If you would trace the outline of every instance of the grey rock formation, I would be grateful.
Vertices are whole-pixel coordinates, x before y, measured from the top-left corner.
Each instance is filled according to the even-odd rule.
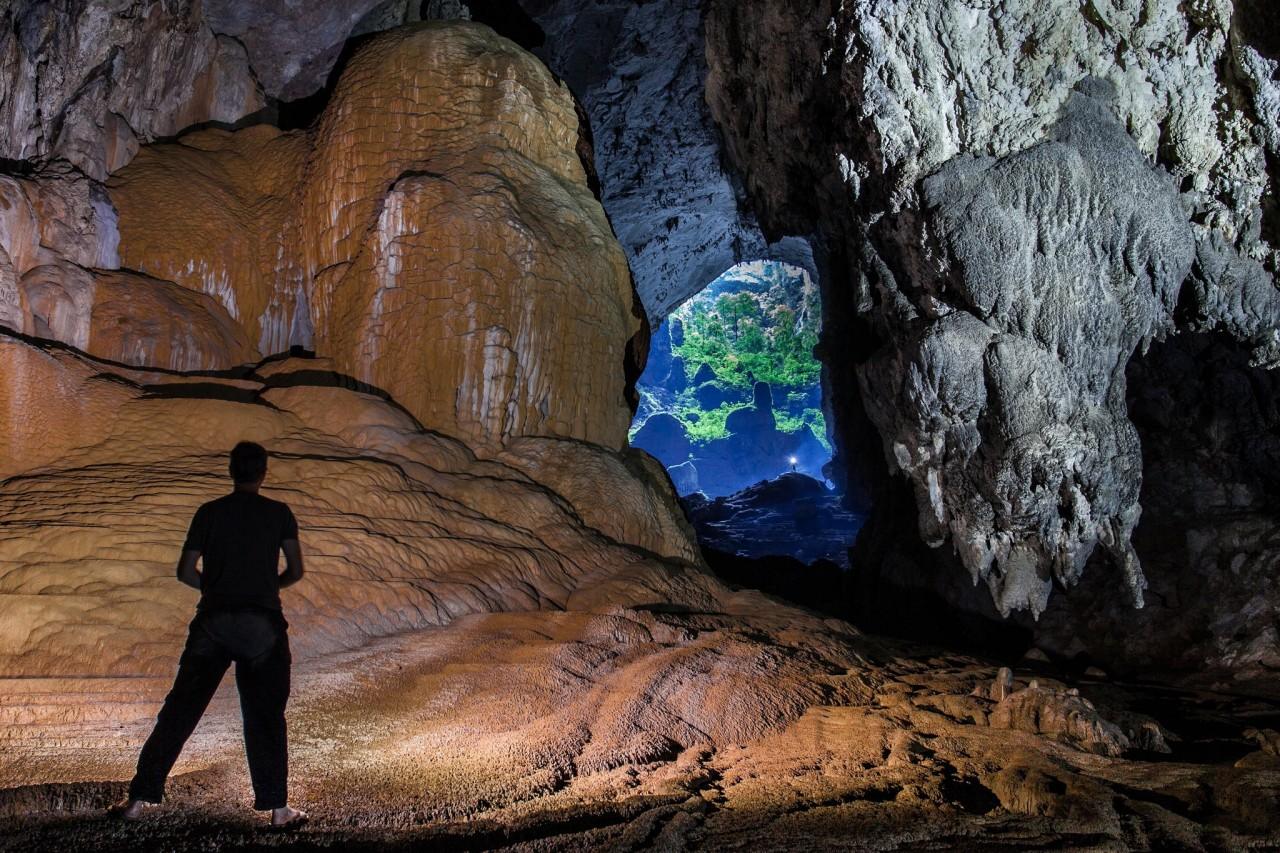
[[[1000,160],[956,156],[923,183],[925,207],[932,211],[946,260],[923,303],[924,311],[903,306],[894,324],[919,331],[901,336],[859,367],[869,412],[888,442],[894,463],[915,485],[922,538],[936,547],[950,538],[974,579],[986,581],[1001,612],[1044,609],[1054,581],[1073,587],[1097,543],[1105,546],[1124,575],[1131,602],[1140,606],[1145,582],[1129,540],[1139,515],[1140,450],[1126,413],[1124,367],[1134,350],[1170,330],[1177,296],[1194,260],[1194,241],[1173,182],[1162,170],[1152,170],[1109,109],[1109,101],[1078,93],[1068,101],[1051,139]]]
[[[703,98],[706,68],[701,18],[704,4],[701,0],[661,0],[640,5],[626,0],[533,0],[521,4],[546,32],[546,45],[535,52],[574,90],[590,116],[603,203],[631,265],[640,296],[651,322],[655,323],[726,270],[742,260],[773,258],[814,270],[813,258],[805,241],[791,238],[770,245],[749,213],[742,212],[734,177],[722,167],[718,136]]]
[[[287,101],[310,95],[323,87],[348,38],[385,29],[419,19],[416,10],[423,4],[400,0],[350,0],[340,3],[255,2],[251,0],[205,0],[203,7],[208,26],[214,32],[229,35],[242,42],[258,79],[269,96]]]
[[[163,4],[126,0],[54,0],[50,2],[17,1],[0,10],[0,76],[8,82],[0,90],[0,158],[39,161],[65,159],[98,181],[130,160],[139,145],[205,121],[234,122],[264,106],[264,99],[250,70],[244,47],[233,39],[216,37],[201,17],[201,4],[187,1]]]
[[[1118,578],[1106,572],[1088,572],[1069,596],[1054,596],[1035,627],[1038,644],[1063,660],[1079,657],[1106,662],[1114,671],[1152,675],[1161,671],[1203,672],[1206,685],[1229,690],[1266,691],[1280,665],[1277,618],[1280,613],[1280,535],[1274,522],[1280,501],[1280,372],[1249,366],[1249,348],[1223,340],[1223,335],[1181,334],[1154,345],[1146,355],[1133,358],[1128,368],[1129,412],[1140,437],[1143,453],[1142,520],[1133,537],[1149,582],[1144,609],[1117,613]]]
[[[1280,307],[1262,202],[1269,182],[1264,149],[1275,129],[1269,106],[1275,68],[1232,35],[1230,3],[1029,0],[1018,3],[894,2],[879,0],[809,5],[711,0],[707,20],[709,102],[767,233],[822,234],[824,307],[832,307],[825,345],[839,429],[846,447],[862,437],[860,418],[875,424],[889,474],[905,474],[914,487],[921,539],[936,547],[950,541],[975,580],[985,579],[999,612],[1042,611],[1054,584],[1073,586],[1098,543],[1118,567],[1129,602],[1141,604],[1144,581],[1130,538],[1139,517],[1141,453],[1125,407],[1125,367],[1134,352],[1176,329],[1222,329],[1246,343],[1256,365],[1275,364]],[[853,335],[866,342],[842,358],[834,339]]]

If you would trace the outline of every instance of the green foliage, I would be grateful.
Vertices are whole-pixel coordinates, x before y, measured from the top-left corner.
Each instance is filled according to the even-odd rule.
[[[675,312],[671,321],[681,323],[683,334],[681,343],[672,347],[672,356],[682,358],[687,378],[692,381],[704,364],[709,366],[717,382],[750,401],[754,382],[764,381],[777,391],[786,392],[787,404],[774,410],[778,430],[793,433],[809,428],[830,451],[822,412],[811,408],[793,417],[820,380],[820,366],[811,353],[817,342],[820,308],[816,286],[805,271],[776,262],[760,261],[735,267]],[[703,410],[696,398],[696,389],[690,387],[678,393],[656,388],[657,410],[669,412],[681,422],[689,439],[698,444],[728,437],[725,422],[731,412],[752,405],[748,402],[725,403],[712,410]]]
[[[827,436],[824,414],[818,409],[807,407],[799,417],[793,417],[783,410],[774,410],[776,428],[781,432],[791,434],[807,428],[811,428],[815,436],[829,453],[832,449]]]
[[[682,399],[673,413],[683,424],[686,434],[691,441],[703,443],[728,437],[728,432],[725,425],[728,415],[734,411],[748,406],[744,403],[727,403],[711,410],[704,410],[698,407],[696,400],[691,403]]]
[[[712,299],[695,299],[679,313],[684,329],[683,343],[673,348],[673,354],[683,358],[687,375],[692,379],[702,364],[709,364],[719,381],[747,392],[757,380],[775,387],[801,389],[813,386],[819,380],[820,366],[811,353],[817,342],[816,322],[809,318],[817,312],[816,294],[807,294],[801,317],[787,304],[777,301],[779,295],[770,290],[762,294],[742,291],[735,293],[722,293]]]

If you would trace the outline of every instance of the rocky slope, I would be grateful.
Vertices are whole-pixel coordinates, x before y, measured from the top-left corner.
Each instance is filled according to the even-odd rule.
[[[312,822],[292,837],[268,838],[247,806],[248,778],[240,755],[238,709],[230,692],[218,696],[170,782],[166,806],[139,824],[106,821],[99,810],[122,792],[163,685],[160,679],[93,682],[104,714],[68,720],[48,680],[28,680],[0,714],[26,716],[2,742],[12,762],[0,765],[0,851],[85,846],[100,850],[296,847],[354,850],[486,849],[518,851],[627,850],[797,850],[1005,849],[1228,850],[1265,849],[1276,841],[1279,737],[1269,725],[1276,707],[1205,694],[1150,694],[1092,681],[1075,687],[1035,669],[1000,670],[977,660],[877,641],[747,592],[723,599],[717,612],[677,613],[607,607],[588,612],[489,614],[459,619],[447,627],[386,638],[359,650],[296,666],[290,713],[292,800],[310,811]]]

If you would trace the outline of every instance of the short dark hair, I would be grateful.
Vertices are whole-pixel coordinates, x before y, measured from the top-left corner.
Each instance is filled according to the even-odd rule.
[[[242,441],[233,448],[230,454],[230,474],[235,484],[252,484],[262,479],[265,475],[267,468],[267,452],[262,445],[252,442]]]

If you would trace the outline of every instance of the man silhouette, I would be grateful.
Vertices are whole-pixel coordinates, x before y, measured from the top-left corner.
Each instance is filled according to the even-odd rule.
[[[267,471],[267,453],[261,445],[242,441],[231,451],[229,469],[235,488],[230,494],[200,506],[192,521],[176,571],[178,580],[202,592],[173,685],[159,713],[154,730],[143,747],[127,799],[112,808],[112,813],[127,820],[139,819],[148,805],[162,802],[166,778],[233,660],[236,664],[236,682],[240,698],[246,754],[255,795],[254,809],[271,811],[271,827],[292,829],[307,819],[304,813],[287,805],[287,735],[284,713],[290,690],[291,657],[278,589],[296,583],[304,575],[296,521],[288,505],[259,495]],[[278,574],[280,551],[284,550],[286,570]]]

